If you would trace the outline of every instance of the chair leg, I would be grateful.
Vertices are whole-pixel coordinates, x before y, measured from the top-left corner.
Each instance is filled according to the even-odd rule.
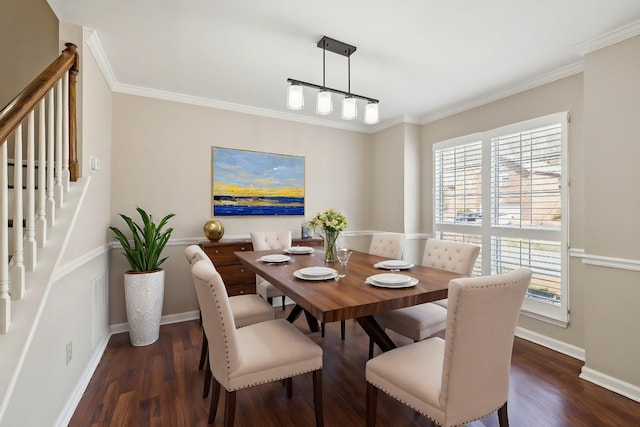
[[[236,392],[232,391],[230,392],[225,390],[225,407],[224,422],[224,426],[228,427],[232,427],[234,423],[235,412],[236,396]]]
[[[377,406],[377,388],[373,385],[367,381],[366,402],[366,427],[375,427],[376,420]]]
[[[291,399],[292,395],[292,377],[288,377],[290,378],[286,378],[285,381],[287,392],[287,398],[290,399]]]
[[[322,384],[322,369],[319,369],[313,372],[313,381],[314,397],[315,413],[316,423],[316,427],[321,427],[324,425],[323,414]]]
[[[498,409],[499,426],[502,427],[508,427],[509,423],[508,423],[507,402],[505,402],[503,406]]]
[[[207,368],[205,372],[204,386],[203,391],[203,398],[204,398],[208,397],[212,376],[210,366],[207,366]]]
[[[205,333],[203,328],[202,348],[201,351],[201,355],[199,363],[199,370],[202,370],[205,364],[206,359],[208,351],[208,340]]]
[[[282,311],[286,310],[285,309],[285,298],[286,298],[284,294],[282,297]]]
[[[220,392],[220,383],[214,378],[213,389],[213,394],[211,399],[208,423],[211,424],[213,423],[217,414],[217,408]]]
[[[323,323],[321,323],[321,337],[325,337],[325,324]]]
[[[369,347],[368,356],[370,360],[373,356],[374,347],[374,343],[372,338],[370,338],[369,341]]]
[[[343,319],[341,322],[341,338],[344,342],[345,338],[345,322]]]

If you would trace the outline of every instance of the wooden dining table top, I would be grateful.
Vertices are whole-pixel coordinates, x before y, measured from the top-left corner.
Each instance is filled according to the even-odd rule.
[[[294,272],[305,267],[324,266],[340,270],[340,262],[326,263],[324,251],[316,249],[312,254],[289,254],[291,260],[281,263],[267,263],[257,260],[262,256],[270,254],[281,254],[283,250],[234,252],[240,262],[248,268],[266,279],[303,309],[324,323],[364,317],[391,310],[447,298],[449,281],[463,276],[459,274],[438,269],[416,265],[410,269],[396,272],[415,278],[419,281],[415,286],[406,288],[380,288],[365,283],[366,277],[391,271],[374,267],[374,264],[389,259],[353,250],[347,266],[346,276],[337,281],[333,279],[319,281],[303,280],[295,277]]]

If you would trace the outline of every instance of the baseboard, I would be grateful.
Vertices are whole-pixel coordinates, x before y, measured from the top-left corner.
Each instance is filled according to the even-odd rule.
[[[532,331],[521,327],[517,327],[515,335],[520,338],[524,339],[566,355],[585,362],[585,350],[581,348],[549,337]]]
[[[583,379],[635,401],[640,403],[640,387],[634,385],[623,381],[600,372],[587,367],[583,365],[579,378]]]
[[[69,423],[97,367],[108,344],[111,335],[107,334],[97,345],[91,358],[82,376],[76,385],[67,402],[54,425],[56,427],[66,427]]]
[[[181,313],[162,316],[161,319],[160,324],[163,325],[182,322],[197,319],[199,318],[199,311],[190,311]],[[128,323],[121,323],[109,326],[109,331],[110,335],[121,333],[129,331]]]

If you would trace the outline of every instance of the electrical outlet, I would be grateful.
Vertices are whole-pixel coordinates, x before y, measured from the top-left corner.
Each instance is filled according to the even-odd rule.
[[[69,364],[72,359],[72,341],[69,341],[66,345],[66,365],[70,365]]]

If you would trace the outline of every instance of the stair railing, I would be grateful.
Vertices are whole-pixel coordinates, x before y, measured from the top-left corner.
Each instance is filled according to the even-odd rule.
[[[25,292],[25,272],[34,271],[37,263],[37,248],[43,248],[46,243],[46,230],[55,224],[55,208],[63,207],[63,195],[69,188],[69,183],[80,178],[77,153],[76,88],[79,60],[76,45],[66,42],[66,50],[39,75],[0,112],[0,333],[7,334],[11,323],[11,300],[21,300]],[[13,136],[13,163],[8,158],[8,141]],[[11,220],[9,214],[9,196],[11,187],[13,210]],[[13,167],[13,184],[9,183],[9,167]],[[26,142],[23,137],[23,127],[26,121]],[[35,122],[36,109],[38,113],[37,134]],[[10,236],[13,244],[10,253],[9,244]],[[23,145],[26,145],[26,156],[23,156]],[[10,222],[14,233],[9,233]]]

